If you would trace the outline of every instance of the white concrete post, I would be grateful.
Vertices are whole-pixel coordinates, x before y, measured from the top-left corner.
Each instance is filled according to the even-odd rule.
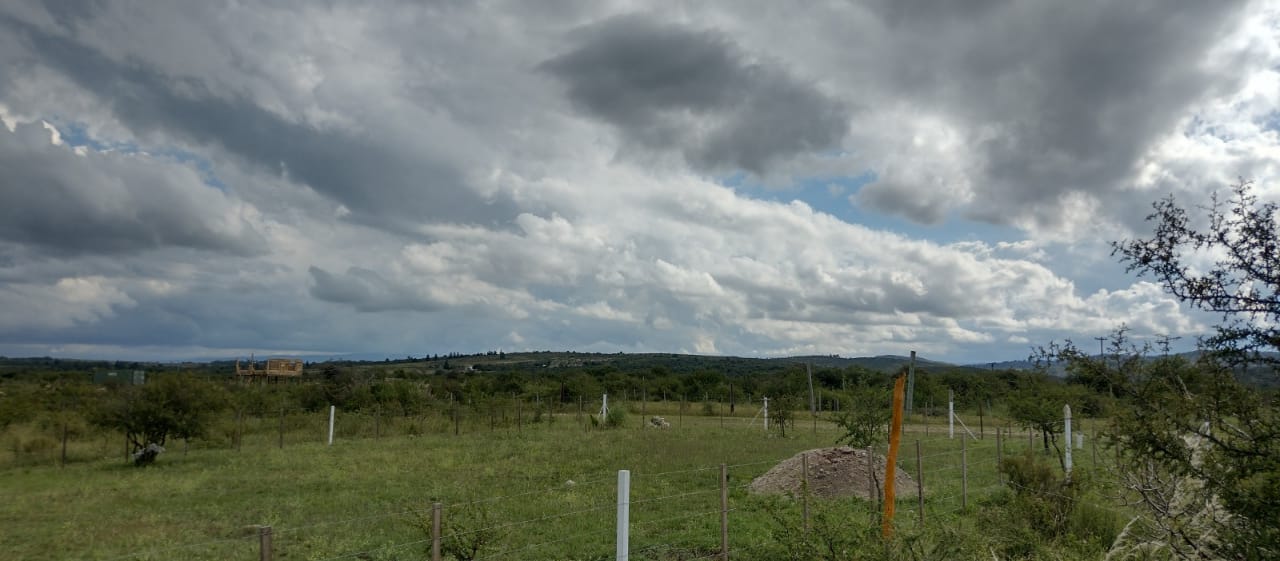
[[[949,404],[948,408],[949,412],[949,438],[954,439],[954,422],[955,418],[954,409],[954,392],[949,390]]]
[[[1084,441],[1085,435],[1083,431],[1078,431],[1075,435],[1075,441],[1077,449],[1084,449]]]
[[[616,561],[627,561],[629,556],[629,502],[630,474],[629,470],[619,470],[618,475],[617,494],[616,551]]]
[[[334,422],[335,412],[336,406],[331,405],[329,414],[328,435],[328,445],[332,446],[334,435]]]
[[[1064,433],[1067,439],[1064,456],[1064,466],[1066,475],[1069,480],[1072,468],[1072,448],[1071,444],[1072,434],[1072,419],[1070,405],[1064,405],[1063,411],[1064,413]]]
[[[608,410],[607,393],[602,395],[602,407],[600,413],[600,422],[603,423],[608,415]]]
[[[763,412],[764,428],[767,432],[769,428],[768,398],[764,396],[763,401]]]

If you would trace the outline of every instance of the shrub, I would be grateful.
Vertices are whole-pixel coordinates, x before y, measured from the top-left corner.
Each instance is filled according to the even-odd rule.
[[[1083,473],[1077,473],[1075,478],[1059,478],[1056,469],[1029,452],[1018,456],[1005,457],[1000,466],[1000,470],[1008,479],[1008,483],[1015,493],[1014,507],[1030,526],[1050,537],[1057,537],[1064,534],[1084,490],[1085,485]]]
[[[625,425],[627,417],[626,411],[622,408],[611,408],[608,412],[604,421],[605,428],[617,428]]]

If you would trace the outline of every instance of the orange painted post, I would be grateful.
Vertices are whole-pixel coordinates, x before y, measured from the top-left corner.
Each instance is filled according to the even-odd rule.
[[[895,382],[893,398],[893,409],[888,456],[886,460],[885,475],[885,497],[884,516],[882,524],[882,536],[887,539],[893,536],[893,520],[895,509],[895,491],[896,463],[900,442],[902,427],[905,376],[899,376]]]

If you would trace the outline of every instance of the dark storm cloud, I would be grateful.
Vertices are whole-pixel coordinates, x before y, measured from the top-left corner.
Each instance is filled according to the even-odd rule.
[[[1240,17],[1245,2],[990,2],[962,13],[928,2],[872,2],[867,6],[880,18],[884,40],[875,44],[887,66],[874,70],[885,78],[886,94],[905,97],[924,108],[941,112],[966,131],[978,168],[970,179],[976,196],[968,215],[995,222],[1009,222],[1012,213],[1029,212],[1041,223],[1062,219],[1055,211],[1064,196],[1075,191],[1097,195],[1115,191],[1132,172],[1138,160],[1160,135],[1170,133],[1192,104],[1242,79],[1244,59],[1213,67],[1205,62],[1209,52]],[[912,204],[912,197],[882,191],[929,188],[904,186],[887,177],[884,183],[867,187],[860,199],[870,205],[928,222],[937,214]]]
[[[119,63],[71,39],[58,36],[10,19],[0,18],[0,29],[20,33],[29,44],[37,63],[56,69],[109,104],[115,116],[140,135],[160,133],[198,145],[215,145],[270,172],[286,174],[351,209],[354,219],[373,224],[396,227],[433,219],[485,224],[505,223],[516,214],[513,205],[507,200],[486,200],[466,185],[461,169],[418,149],[350,131],[320,128],[286,120],[243,97],[224,98],[214,95],[200,78],[167,76],[141,62]]]
[[[741,169],[761,174],[774,162],[808,152],[818,151],[837,146],[847,131],[849,111],[843,104],[789,75],[785,70],[769,62],[750,61],[731,40],[717,32],[661,23],[643,16],[617,17],[577,32],[578,47],[544,63],[541,67],[566,85],[571,102],[589,114],[613,125],[626,140],[650,149],[676,149],[692,164],[703,169]]]
[[[262,252],[263,237],[236,214],[236,208],[222,193],[204,184],[195,172],[180,165],[116,153],[89,152],[82,156],[50,142],[50,132],[38,124],[18,124],[13,132],[0,128],[0,239],[37,246],[61,254],[100,253],[126,253],[168,246],[178,246],[250,255]]]
[[[314,266],[309,269],[313,284],[310,291],[311,295],[319,300],[348,305],[361,312],[406,311],[433,311],[441,308],[432,305],[424,299],[411,293],[402,286],[389,281],[377,272],[369,269],[358,267],[350,267],[345,274],[334,274]]]

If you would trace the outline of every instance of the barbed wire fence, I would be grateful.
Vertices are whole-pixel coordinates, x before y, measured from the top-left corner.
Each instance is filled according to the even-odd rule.
[[[406,551],[430,555],[433,560],[448,558],[473,560],[562,558],[565,550],[580,558],[661,559],[726,559],[765,551],[769,546],[756,539],[737,543],[733,520],[759,505],[747,499],[753,477],[793,456],[674,470],[630,473],[625,487],[610,473],[598,473],[580,481],[500,495],[447,502],[434,500],[419,507],[397,509],[351,517],[294,524],[244,526],[243,535],[144,549],[105,559],[115,561],[174,558],[195,551],[225,559],[273,559],[281,555],[323,561],[346,559],[391,559]],[[1007,489],[1017,492],[1017,484],[1002,476],[1000,462],[1017,454],[1054,455],[1055,448],[1044,449],[1044,437],[1036,431],[997,427],[992,439],[965,434],[905,440],[896,468],[914,478],[914,496],[898,496],[896,524],[925,526],[948,515],[965,515],[981,507],[981,500]],[[1097,433],[1079,439],[1074,433],[1061,441],[1078,454],[1080,469],[1113,469],[1108,453],[1099,454]],[[819,466],[806,462],[804,491],[803,528],[810,528],[808,479]],[[416,530],[418,536],[388,541],[382,531],[391,526]],[[877,497],[870,510],[878,513],[883,504],[883,466],[874,481]],[[365,545],[353,546],[337,536],[355,533],[368,536]],[[508,519],[496,519],[492,507],[501,505]]]

